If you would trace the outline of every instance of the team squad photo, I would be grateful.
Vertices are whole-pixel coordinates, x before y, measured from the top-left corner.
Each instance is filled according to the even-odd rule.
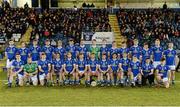
[[[121,49],[116,47],[116,41],[112,41],[112,46],[108,47],[105,39],[102,40],[102,45],[98,46],[95,39],[92,40],[92,45],[88,47],[84,44],[83,38],[78,45],[75,45],[73,40],[70,39],[67,46],[63,46],[62,41],[57,41],[57,46],[51,46],[51,42],[48,38],[44,42],[44,44],[41,48],[38,44],[38,42],[35,38],[28,47],[25,42],[22,42],[20,48],[15,47],[13,39],[9,41],[9,46],[5,49],[5,54],[7,58],[7,65],[6,63],[7,71],[8,87],[19,86],[33,85],[35,86],[39,85],[44,86],[51,86],[58,85],[56,86],[71,85],[100,86],[116,86],[127,87],[125,86],[138,87],[145,86],[147,85],[151,87],[163,87],[168,88],[172,85],[175,85],[175,74],[176,68],[178,61],[176,50],[173,49],[173,43],[171,42],[168,43],[168,48],[165,50],[161,47],[159,38],[155,40],[154,46],[149,47],[148,43],[144,43],[143,46],[139,46],[139,43],[137,39],[133,39],[133,44],[131,47],[127,47],[127,43],[123,41]]]

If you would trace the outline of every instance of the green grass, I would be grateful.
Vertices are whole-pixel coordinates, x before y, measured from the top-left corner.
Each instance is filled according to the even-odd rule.
[[[10,88],[10,89],[6,87],[2,81],[0,84],[0,105],[14,105],[18,106],[27,105],[31,106],[38,105],[44,106],[51,105],[73,106],[105,106],[117,106],[121,105],[122,106],[135,105],[139,106],[148,105],[148,106],[155,105],[167,105],[171,106],[176,105],[180,105],[180,82],[179,82],[174,86],[168,89],[162,88],[150,88],[146,87],[140,88],[133,88],[127,87],[123,88],[117,87],[85,87],[83,86],[75,87],[31,87],[33,86],[27,87],[18,87]],[[5,73],[1,72],[0,73],[0,80],[6,79],[5,78]],[[180,74],[177,73],[177,80],[179,80]]]

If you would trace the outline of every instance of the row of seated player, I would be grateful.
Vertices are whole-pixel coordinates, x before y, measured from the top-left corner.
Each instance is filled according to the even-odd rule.
[[[30,52],[31,55],[26,55],[26,59],[22,59],[23,57],[25,58],[25,45],[23,42],[22,48],[18,49],[21,50],[16,54],[16,49],[13,45],[13,41],[10,41],[10,45],[6,50],[9,84],[10,87],[12,85],[13,77],[17,76],[19,85],[23,85],[24,80],[24,76],[27,77],[31,77],[32,82],[37,85],[37,74],[36,70],[31,71],[33,69],[28,68],[33,62],[33,68],[38,70],[38,77],[40,81],[41,85],[43,85],[46,83],[52,82],[52,72],[59,75],[58,80],[61,84],[79,84],[81,76],[85,75],[85,83],[86,85],[90,84],[90,76],[97,76],[98,84],[104,85],[105,84],[110,85],[119,84],[123,85],[128,81],[133,86],[137,84],[141,85],[142,81],[142,76],[148,77],[145,79],[149,79],[150,85],[152,82],[154,73],[153,70],[158,68],[159,72],[154,76],[157,76],[157,83],[160,84],[164,83],[165,87],[168,88],[170,81],[174,84],[175,77],[176,59],[177,59],[176,50],[173,49],[173,43],[169,43],[167,50],[163,50],[158,39],[155,41],[155,45],[152,50],[148,48],[148,44],[144,45],[143,50],[138,44],[138,40],[136,39],[134,40],[134,44],[129,50],[126,46],[126,44],[121,48],[120,59],[118,57],[118,53],[114,51],[120,50],[113,44],[111,50],[115,52],[110,53],[110,59],[107,59],[108,53],[105,42],[104,40],[104,45],[100,48],[96,46],[96,41],[94,40],[92,45],[90,49],[90,55],[89,60],[86,55],[87,51],[83,50],[87,48],[82,44],[79,47],[78,58],[76,59],[72,50],[76,47],[72,46],[73,41],[70,41],[70,47],[71,52],[69,51],[66,53],[67,57],[65,60],[60,60],[63,54],[61,50],[55,53],[55,60],[50,57],[53,53],[51,51],[52,47],[49,45],[49,41],[45,41],[47,46],[42,47],[46,50],[39,52],[38,51],[37,41],[34,41],[34,46]],[[99,50],[105,50],[101,53],[102,57],[101,59],[97,59]],[[27,59],[31,61],[24,65],[24,63]],[[123,77],[129,77],[125,83],[124,81],[126,78]],[[41,52],[40,59],[37,58]],[[28,75],[28,73],[33,74],[35,75]],[[104,76],[108,78],[103,79]],[[128,57],[128,53],[131,57]],[[72,79],[68,78],[72,76]],[[163,56],[165,57],[163,60]],[[59,48],[62,49],[62,47]]]
[[[172,9],[168,9],[165,11],[164,11],[161,9],[143,9],[139,10],[133,9],[121,9],[116,13],[117,15],[118,20],[120,28],[122,35],[126,36],[127,38],[131,40],[134,38],[138,38],[141,42],[142,44],[145,42],[153,43],[154,40],[158,38],[158,39],[163,40],[171,40],[173,39],[175,41],[172,41],[177,49],[180,49],[179,45],[178,44],[174,38],[178,38],[180,35],[180,16],[179,11],[176,11]],[[166,46],[164,47],[167,47],[167,44],[162,44]]]

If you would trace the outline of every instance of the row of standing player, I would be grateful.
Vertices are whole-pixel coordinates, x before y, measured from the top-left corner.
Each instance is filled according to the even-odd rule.
[[[160,61],[163,55],[165,56],[166,60],[166,65],[159,67],[160,71],[165,72],[163,71],[167,71],[162,77],[162,81],[168,80],[167,79],[163,79],[169,75],[166,75],[170,69],[171,71],[171,79],[174,84],[174,82],[175,74],[174,76],[175,66],[176,52],[173,48],[173,44],[169,42],[169,47],[167,50],[163,51],[163,49],[160,45],[160,41],[157,39],[155,42],[155,47],[151,49],[149,49],[147,44],[145,44],[142,50],[140,46],[138,46],[138,41],[134,39],[134,46],[133,46],[129,49],[127,48],[125,43],[124,43],[122,48],[118,49],[120,50],[125,54],[135,56],[131,59],[135,58],[136,59],[137,57],[137,61],[133,62],[134,60],[131,61],[129,57],[125,58],[121,58],[119,62],[118,56],[122,57],[124,55],[119,55],[115,52],[110,53],[111,58],[111,61],[107,60],[107,56],[109,55],[109,51],[107,54],[107,51],[101,53],[101,56],[105,56],[107,61],[107,63],[99,61],[96,62],[102,62],[99,64],[97,63],[99,70],[98,71],[102,71],[101,69],[101,65],[105,64],[107,66],[106,67],[102,69],[108,68],[104,71],[108,71],[107,76],[107,83],[112,83],[110,84],[119,83],[124,83],[122,73],[116,73],[119,71],[130,71],[127,69],[131,68],[131,71],[135,70],[134,75],[132,71],[133,76],[127,75],[127,76],[131,77],[131,82],[134,86],[134,80],[138,80],[140,85],[142,79],[140,78],[142,77],[143,73],[141,71],[141,75],[141,76],[138,76],[141,70],[139,69],[141,68],[144,71],[152,71],[150,69],[158,68],[156,67],[161,64]],[[64,78],[66,77],[62,75],[68,74],[69,76],[69,73],[65,73],[66,69],[68,66],[66,68],[66,65],[72,65],[68,63],[68,57],[64,62],[65,67],[62,67],[64,71],[65,72],[60,75],[60,81]],[[97,56],[98,58],[98,53],[96,52],[98,49],[94,49],[95,51],[93,52],[93,48],[97,48],[95,46],[96,44],[94,40],[93,43],[91,50],[90,48],[91,53],[93,53],[92,55],[95,55],[95,60]],[[77,83],[79,83],[79,79],[78,78],[82,76],[82,74],[78,72],[78,73],[73,75],[74,81],[75,79]],[[149,67],[145,67],[143,66],[145,66],[146,59],[152,61],[153,59],[153,66]],[[10,41],[10,45],[6,50],[7,58],[8,56],[8,50],[13,50],[13,45],[12,41]],[[43,51],[46,53],[41,52],[41,58],[45,53],[46,59],[47,60],[50,55],[49,55],[47,51]],[[78,67],[78,65],[82,66],[79,68],[83,69],[81,61],[77,60],[76,63],[73,61]],[[98,77],[98,82],[103,81],[100,75],[102,73],[95,73]],[[33,41],[33,48],[37,50],[37,41]],[[113,42],[111,50],[117,51],[118,50]],[[83,60],[85,56],[84,52],[80,51],[78,56],[83,56]],[[91,77],[86,75],[85,77],[86,83],[89,84],[90,80],[86,77]],[[35,61],[33,55],[34,50],[33,49],[30,53],[33,61]],[[45,46],[46,49],[48,49],[50,43],[47,39],[46,43],[47,47]],[[7,65],[11,62],[13,62],[8,57],[7,64]],[[53,66],[56,61],[54,61],[56,60],[50,61]],[[117,75],[115,78],[116,79],[114,82],[114,71]],[[73,43],[74,42],[70,41],[70,47],[72,47]],[[41,65],[38,60],[38,68],[44,64]],[[60,57],[62,54],[60,50],[58,52]],[[83,43],[82,41],[80,46],[82,49],[82,45],[84,47]],[[100,49],[107,48],[103,45]],[[73,54],[74,55],[76,54],[72,53],[72,59],[74,60]],[[114,60],[113,56],[117,58],[114,58],[118,61],[114,61]],[[85,66],[84,70],[80,70],[79,71],[86,71]],[[109,73],[109,71],[113,71],[113,73]],[[10,77],[9,73],[8,72],[8,77]],[[58,42],[58,44],[61,44],[61,42]],[[123,65],[120,68],[119,65]],[[39,69],[39,71],[44,71]],[[97,71],[98,70],[96,68],[95,71]],[[125,68],[124,64],[125,65],[127,66]],[[77,71],[79,70],[78,69],[75,70]],[[43,76],[44,80],[45,76]],[[22,57],[21,53],[20,56]],[[90,62],[89,64],[86,65],[90,65]],[[151,74],[153,73],[148,72]],[[57,45],[60,46],[62,46],[61,45]],[[61,56],[60,59],[62,59]],[[138,60],[141,59],[141,61]],[[149,69],[147,70],[145,70],[145,69]],[[71,72],[71,71],[72,70],[68,71]],[[12,49],[7,49],[10,48]],[[90,68],[92,67],[87,67]],[[47,73],[48,74],[49,70]]]

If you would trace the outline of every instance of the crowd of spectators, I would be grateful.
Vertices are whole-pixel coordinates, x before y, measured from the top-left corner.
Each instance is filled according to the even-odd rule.
[[[72,9],[56,9],[54,10],[45,10],[39,14],[40,13],[35,12],[31,14],[32,18],[31,24],[33,25],[33,30],[31,34],[32,39],[33,39],[38,35],[41,37],[39,38],[46,37],[55,38],[56,40],[58,39],[62,39],[66,44],[68,39],[74,39],[74,40],[77,44],[81,38],[81,33],[84,31],[96,32],[98,31],[102,32],[103,31],[111,31],[111,27],[109,23],[108,14],[108,12],[104,9],[98,9],[94,10],[88,9],[80,9],[76,10]]]
[[[177,46],[180,44],[180,40],[175,39],[178,38],[180,35],[180,12],[176,11],[175,11],[172,9],[143,9],[139,10],[131,9],[119,9],[121,10],[116,13],[119,22],[121,33],[128,38],[130,45],[132,44],[131,40],[135,38],[138,38],[141,42],[141,44],[145,42],[153,43],[152,40],[153,42],[156,38],[160,38],[158,39],[162,40],[162,45],[166,46],[166,41],[172,41],[175,43],[175,47],[180,49],[180,46]]]

